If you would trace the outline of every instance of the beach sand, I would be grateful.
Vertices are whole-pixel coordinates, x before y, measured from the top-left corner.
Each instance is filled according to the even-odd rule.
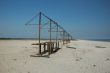
[[[50,58],[42,57],[30,57],[30,55],[33,55],[37,53],[38,51],[38,46],[32,45],[30,44],[35,43],[39,41],[31,40],[0,40],[0,73],[110,73],[110,42],[102,42],[96,41],[82,40],[70,41],[72,42],[68,44],[61,47],[63,48],[59,50],[59,51],[55,53],[50,55]]]

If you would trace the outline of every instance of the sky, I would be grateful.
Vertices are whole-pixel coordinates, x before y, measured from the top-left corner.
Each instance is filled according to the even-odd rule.
[[[0,38],[34,38],[38,36],[38,34],[36,33],[38,30],[36,25],[30,26],[25,26],[25,23],[35,15],[39,13],[40,11],[42,12],[57,22],[68,32],[76,39],[110,39],[110,0],[0,0]],[[36,23],[38,20],[39,19],[36,19]]]

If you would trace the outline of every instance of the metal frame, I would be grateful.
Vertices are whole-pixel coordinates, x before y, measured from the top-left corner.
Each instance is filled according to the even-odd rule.
[[[65,30],[64,29],[64,28],[60,26],[57,22],[53,20],[41,12],[40,11],[38,15],[39,19],[39,23],[37,24],[38,26],[38,31],[39,35],[38,38],[39,42],[36,44],[39,45],[39,51],[38,55],[42,55],[41,48],[43,44],[44,46],[44,52],[46,48],[45,45],[47,45],[47,48],[50,56],[50,49],[54,50],[52,48],[54,47],[54,43],[52,41],[52,32],[56,32],[56,47],[59,48],[59,42],[58,37],[59,35],[58,34],[59,32],[62,37],[63,44],[66,44],[70,42],[71,39],[72,41],[72,36]],[[42,41],[41,36],[41,29],[45,29],[45,28],[41,28],[43,27],[42,24],[42,17],[44,17],[48,19],[49,21],[50,22],[45,24],[45,25],[49,25],[49,28],[46,28],[50,30],[49,31],[49,42],[43,43],[41,43],[41,39]],[[27,25],[31,25],[32,24],[28,24],[36,17],[37,17],[37,15],[35,16],[25,24]],[[55,27],[52,27],[52,25],[55,25]],[[55,29],[55,31],[51,30],[54,29]],[[35,25],[35,24],[34,23],[34,25]]]

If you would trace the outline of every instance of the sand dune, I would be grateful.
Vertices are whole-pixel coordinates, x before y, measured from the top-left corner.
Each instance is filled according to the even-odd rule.
[[[38,41],[30,40],[0,40],[0,73],[110,73],[110,42],[104,42],[92,41],[82,40],[72,41],[71,43],[64,46],[59,51],[54,54],[52,54],[51,53],[50,58],[42,57],[30,57],[30,55],[36,54],[37,51],[38,53],[38,46],[32,45],[31,44],[36,42]]]

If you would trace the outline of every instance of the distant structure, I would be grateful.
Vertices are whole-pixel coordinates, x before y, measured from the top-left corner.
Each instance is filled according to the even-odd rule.
[[[43,55],[46,53],[48,53],[48,58],[49,56],[49,55],[59,50],[61,48],[59,46],[62,40],[63,44],[63,45],[71,42],[69,41],[72,40],[72,36],[65,30],[63,30],[65,29],[58,24],[58,23],[47,16],[43,13],[41,12],[38,13],[38,14],[28,21],[25,25],[34,25],[34,24],[31,24],[29,23],[35,19],[35,17],[38,17],[38,24],[35,24],[36,25],[38,25],[38,43],[32,44],[33,45],[38,45],[39,47],[39,51],[37,55],[39,57],[45,56]],[[40,31],[44,31],[41,29],[46,29],[43,27],[47,26],[49,28],[45,28],[48,30],[49,39],[47,40],[44,41],[46,42],[42,42],[42,41],[41,35],[42,37],[41,33],[43,33]],[[52,33],[57,33],[55,34],[56,38],[54,39],[52,39]],[[47,23],[43,23],[43,17],[45,17],[46,21],[49,21]],[[61,38],[57,37],[60,36],[61,36]]]

